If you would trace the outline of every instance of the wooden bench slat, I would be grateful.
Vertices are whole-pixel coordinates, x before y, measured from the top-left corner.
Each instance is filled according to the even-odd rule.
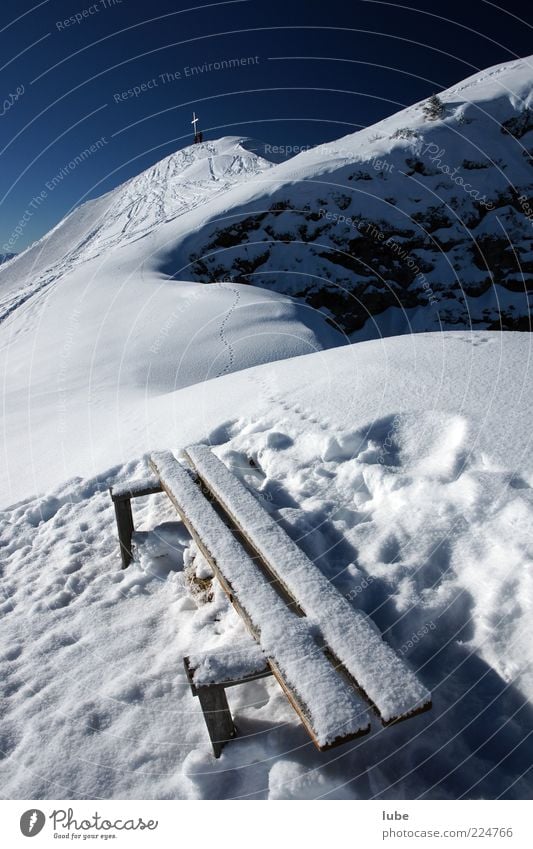
[[[161,492],[162,490],[160,482],[156,475],[148,475],[142,478],[130,480],[113,485],[110,490],[112,501],[131,499]]]
[[[152,454],[151,465],[163,487],[198,546],[212,567],[233,604],[243,618],[250,632],[259,643],[271,669],[319,750],[324,749],[364,734],[370,729],[366,709],[353,688],[332,666],[315,637],[311,624],[291,611],[246,553],[188,473],[169,452]]]
[[[431,695],[414,673],[385,641],[375,625],[366,614],[353,608],[318,568],[294,542],[246,488],[204,444],[187,448],[185,455],[203,483],[262,560],[273,576],[298,603],[306,615],[317,623],[328,647],[354,679],[362,691],[378,711],[385,725],[406,718],[431,707]]]
[[[217,685],[232,686],[255,677],[261,677],[265,674],[271,674],[267,661],[257,642],[247,635],[247,641],[221,649],[190,653],[186,660],[186,665],[190,674],[190,683],[195,686],[204,686]]]

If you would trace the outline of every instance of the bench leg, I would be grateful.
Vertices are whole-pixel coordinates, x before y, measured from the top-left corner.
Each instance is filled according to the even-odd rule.
[[[122,568],[127,568],[132,560],[131,542],[134,529],[131,505],[131,500],[128,498],[121,498],[114,501],[115,514],[116,518],[122,563]]]
[[[215,758],[220,757],[224,744],[235,736],[236,732],[231,713],[223,686],[207,686],[205,687],[197,687],[196,690],[212,745]]]

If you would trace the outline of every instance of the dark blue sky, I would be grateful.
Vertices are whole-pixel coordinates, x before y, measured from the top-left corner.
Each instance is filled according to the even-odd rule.
[[[194,0],[121,0],[2,0],[0,15],[0,203],[0,251],[23,219],[24,223],[12,249],[19,251],[44,233],[78,203],[107,191],[190,141],[192,108],[200,115],[205,138],[242,133],[279,145],[308,145],[337,138],[380,119],[487,66],[533,53],[531,4],[521,0],[505,0],[505,9],[484,0],[439,3],[426,0],[407,0],[407,4],[345,0],[254,0],[196,5]],[[188,76],[185,68],[245,57],[259,57],[253,64]],[[67,169],[70,161],[102,137],[106,141],[73,170]],[[144,84],[146,89],[138,96],[123,97],[123,92]],[[51,191],[46,185],[66,169]]]

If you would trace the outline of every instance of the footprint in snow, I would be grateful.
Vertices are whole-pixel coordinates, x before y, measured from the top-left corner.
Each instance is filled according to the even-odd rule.
[[[14,644],[5,650],[2,657],[7,661],[12,662],[18,659],[22,653],[23,649],[22,644]]]

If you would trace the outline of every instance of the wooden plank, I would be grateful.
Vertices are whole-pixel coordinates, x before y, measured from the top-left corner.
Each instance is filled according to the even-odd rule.
[[[133,559],[132,548],[132,537],[134,530],[134,526],[130,499],[163,492],[158,477],[151,476],[143,479],[129,481],[112,486],[109,491],[114,505],[122,564],[123,569],[127,568]]]
[[[223,686],[210,686],[197,688],[197,694],[211,742],[215,758],[219,758],[224,744],[236,736],[236,731]]]
[[[123,570],[128,567],[132,559],[132,537],[134,529],[131,506],[131,502],[129,498],[125,498],[114,501],[114,505],[118,534]]]
[[[162,488],[158,480],[151,485],[146,485],[145,481],[137,482],[133,481],[111,487],[110,492],[111,497],[114,502],[122,500],[127,500],[133,498],[142,497],[162,492]]]
[[[228,650],[218,650],[207,651],[191,656],[184,657],[184,665],[191,688],[194,694],[197,687],[204,686],[215,686],[222,685],[227,688],[263,678],[272,675],[272,671],[263,655],[260,663],[255,656],[251,658],[249,663],[241,662],[237,672],[230,661],[226,666]],[[210,676],[196,675],[197,671],[202,669],[204,662],[214,658],[217,662],[218,671]],[[257,645],[255,641],[251,644],[256,648]]]
[[[158,476],[164,489],[198,547],[214,572],[232,604],[242,618],[253,637],[261,644],[260,628],[250,615],[220,563],[216,551],[211,551],[190,518],[186,502],[202,500],[202,512],[208,515],[212,527],[216,527],[219,539],[225,539],[231,533],[187,473],[173,457],[167,453],[163,455],[152,455],[151,466]],[[344,702],[354,705],[349,722],[345,713],[345,724],[353,727],[345,733],[342,729],[336,738],[321,743],[312,722],[309,708],[302,700],[275,657],[267,656],[267,663],[317,748],[325,750],[368,733],[370,725],[361,721],[363,707],[358,701],[353,690],[347,683],[341,688],[339,678],[328,672],[328,679],[334,679],[337,690],[343,694]],[[262,592],[271,592],[271,606],[276,607],[276,601],[281,603],[275,591],[256,571],[253,563],[243,550],[241,561],[246,564],[247,576],[251,578],[252,574]],[[316,643],[316,655],[302,657],[302,663],[314,664],[316,668],[316,680],[320,682],[325,670],[332,669],[320,646]],[[283,608],[287,618],[287,633],[291,633],[292,620],[302,623],[284,604]],[[165,470],[172,469],[172,479],[167,481]]]

